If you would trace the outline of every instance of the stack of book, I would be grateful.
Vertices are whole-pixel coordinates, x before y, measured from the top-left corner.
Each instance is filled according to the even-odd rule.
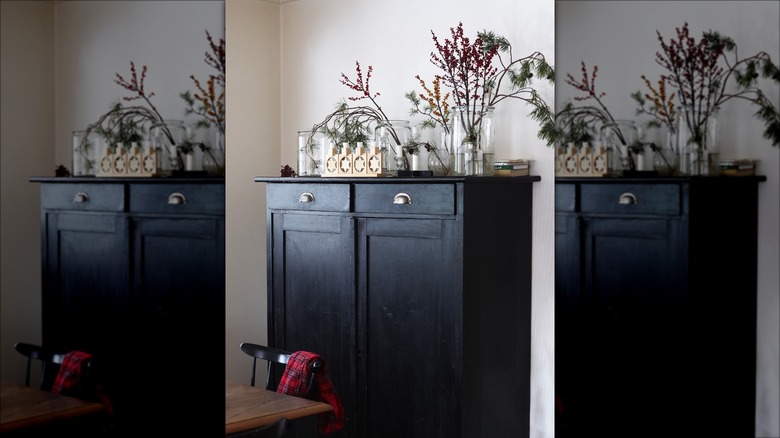
[[[494,161],[494,176],[525,176],[529,175],[529,170],[530,164],[528,160],[522,159],[503,159]]]
[[[755,163],[753,160],[743,159],[739,159],[735,160],[724,160],[719,162],[720,175],[727,176],[751,176],[755,174]]]

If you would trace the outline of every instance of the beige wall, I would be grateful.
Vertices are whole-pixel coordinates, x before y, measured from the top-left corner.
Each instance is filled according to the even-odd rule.
[[[38,185],[27,182],[30,176],[54,174],[54,126],[55,122],[54,101],[54,6],[49,2],[23,2],[1,1],[0,6],[0,124],[0,264],[0,378],[18,380],[24,377],[24,363],[13,349],[15,341],[41,342],[40,245],[40,207]]]
[[[280,114],[280,9],[278,4],[253,0],[231,0],[226,3],[227,36],[227,86],[226,99],[228,115],[227,124],[227,154],[226,245],[226,322],[226,370],[228,379],[245,382],[250,372],[251,359],[238,349],[241,342],[265,343],[267,339],[266,263],[265,204],[264,187],[252,180],[258,175],[278,175],[281,161]]]

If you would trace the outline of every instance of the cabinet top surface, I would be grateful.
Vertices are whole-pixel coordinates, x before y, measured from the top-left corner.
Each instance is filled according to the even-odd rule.
[[[484,176],[463,176],[441,177],[332,177],[279,177],[259,176],[254,178],[254,182],[269,183],[290,183],[294,184],[307,183],[369,183],[373,184],[414,183],[427,184],[464,182],[468,183],[472,182],[487,183],[533,183],[541,180],[541,176],[531,175],[529,176],[492,176],[488,177]]]
[[[94,183],[125,184],[129,183],[154,184],[170,184],[195,183],[224,184],[225,179],[216,177],[180,178],[172,177],[90,177],[30,177],[29,182],[50,183]]]

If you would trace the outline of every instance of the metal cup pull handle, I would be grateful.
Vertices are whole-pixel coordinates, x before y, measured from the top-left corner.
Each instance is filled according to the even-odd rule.
[[[180,193],[176,192],[169,195],[168,202],[169,205],[181,205],[186,204],[186,199],[184,195]]]
[[[312,203],[316,200],[315,199],[314,195],[310,192],[305,192],[300,195],[299,199],[299,203]]]
[[[84,203],[89,201],[89,197],[87,193],[83,192],[79,192],[74,196],[73,203]]]
[[[399,205],[407,205],[412,203],[412,200],[410,196],[406,193],[399,193],[394,196],[393,203]]]
[[[619,198],[619,204],[624,205],[633,205],[637,203],[637,199],[635,195],[631,193],[627,192],[622,194],[621,194]]]

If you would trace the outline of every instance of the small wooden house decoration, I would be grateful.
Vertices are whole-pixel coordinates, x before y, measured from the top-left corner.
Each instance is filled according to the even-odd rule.
[[[371,147],[367,148],[360,145],[353,150],[348,144],[344,144],[340,151],[336,148],[331,148],[327,153],[325,159],[325,172],[323,176],[330,177],[373,177],[382,176],[382,153],[380,147]]]
[[[566,177],[602,177],[607,175],[609,171],[607,149],[598,141],[591,144],[583,142],[581,147],[577,148],[573,143],[569,143],[566,147],[562,146],[557,146],[555,152],[555,175]]]
[[[106,177],[149,177],[158,176],[158,158],[157,153],[149,142],[142,148],[133,142],[129,151],[120,143],[114,148],[108,147],[106,150],[105,155],[101,158],[97,176]]]

